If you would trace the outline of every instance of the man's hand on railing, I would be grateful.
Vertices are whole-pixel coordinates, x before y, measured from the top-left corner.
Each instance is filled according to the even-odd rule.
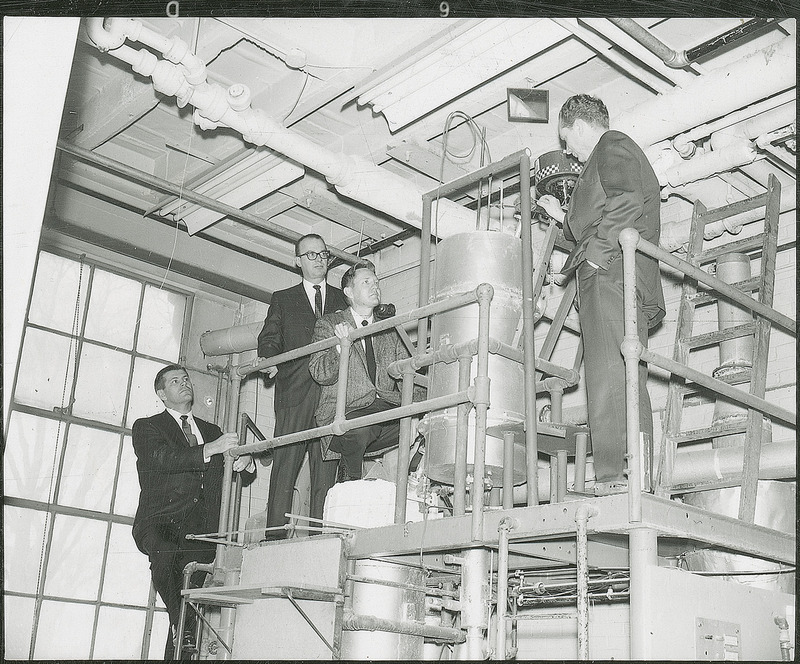
[[[349,334],[350,330],[355,328],[351,327],[348,322],[341,322],[336,324],[334,328],[334,332],[337,338],[342,339],[346,338]],[[336,348],[337,352],[341,353],[341,346],[337,344]]]
[[[269,366],[265,368],[260,370],[261,373],[266,373],[269,379],[274,378],[278,371],[278,366]],[[266,358],[257,357],[256,363],[260,363],[266,360]]]
[[[241,455],[234,460],[233,467],[234,472],[240,472],[246,470],[250,470],[252,473],[255,469],[255,465],[253,459],[251,455]]]

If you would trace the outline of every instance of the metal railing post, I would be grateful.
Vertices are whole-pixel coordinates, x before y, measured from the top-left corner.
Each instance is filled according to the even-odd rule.
[[[484,485],[487,417],[489,402],[490,380],[488,373],[490,307],[494,289],[488,283],[478,287],[479,325],[477,363],[477,373],[474,383],[474,392],[473,401],[476,410],[475,427],[473,478],[471,497],[472,501],[472,539],[478,541],[483,538]]]

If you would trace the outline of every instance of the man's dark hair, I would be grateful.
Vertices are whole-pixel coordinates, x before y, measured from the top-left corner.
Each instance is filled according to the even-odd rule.
[[[304,240],[309,239],[317,239],[325,243],[324,238],[317,234],[314,233],[305,235],[298,239],[295,243],[295,256],[300,257],[300,250],[301,244]]]
[[[575,120],[581,119],[589,124],[597,126],[607,130],[609,127],[609,116],[608,111],[603,101],[598,98],[584,94],[581,94],[570,97],[562,106],[559,113],[559,123],[561,127],[570,128],[574,125]]]
[[[344,274],[341,281],[341,290],[351,286],[354,280],[356,271],[360,269],[367,269],[374,273],[376,272],[375,265],[370,260],[364,259],[360,259],[357,263],[353,264]]]
[[[154,388],[156,392],[165,388],[165,374],[171,371],[180,370],[188,373],[185,367],[176,364],[172,364],[166,366],[159,370],[154,379]]]

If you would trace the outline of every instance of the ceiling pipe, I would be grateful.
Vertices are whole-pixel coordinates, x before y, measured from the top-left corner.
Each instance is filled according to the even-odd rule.
[[[675,137],[672,141],[672,146],[682,157],[687,158],[691,157],[696,147],[694,141],[708,136],[715,132],[730,126],[749,119],[790,103],[792,104],[792,117],[794,117],[796,106],[795,102],[796,96],[795,91],[787,91],[763,101],[725,116],[725,117],[710,123],[701,125]]]
[[[263,112],[250,107],[249,89],[242,85],[233,85],[227,91],[217,84],[206,81],[196,85],[187,80],[183,69],[177,65],[159,60],[148,51],[136,51],[123,45],[116,48],[108,48],[108,53],[131,64],[138,73],[150,77],[156,90],[168,95],[176,95],[179,105],[190,103],[195,107],[194,120],[204,131],[225,125],[241,133],[245,141],[257,145],[265,145],[321,174],[342,194],[420,229],[422,218],[422,190],[409,181],[378,166],[361,157],[335,153],[312,141],[292,132]],[[445,237],[474,227],[474,214],[465,207],[443,198],[434,210],[437,220],[437,231],[440,237]],[[92,35],[106,47],[106,43],[98,34],[97,19],[93,19]],[[108,40],[111,46],[119,41],[115,32]]]
[[[690,49],[680,51],[676,51],[662,42],[649,31],[632,19],[626,18],[608,18],[613,23],[634,39],[660,58],[668,66],[672,68],[683,68],[700,58],[710,54],[719,49],[763,29],[776,20],[771,18],[763,18],[753,19],[722,34],[706,41]]]
[[[666,80],[677,86],[684,86],[697,78],[695,70],[696,66],[689,71],[669,67],[656,55],[638,42],[612,22],[604,18],[581,18],[580,21],[602,35],[619,49],[626,51],[656,72]]]
[[[666,170],[664,176],[668,184],[675,187],[699,180],[751,163],[756,160],[759,156],[751,141],[740,139],[719,149],[709,150],[697,155],[693,158]]]
[[[698,77],[693,82],[647,101],[615,117],[611,124],[612,128],[625,132],[644,147],[673,136],[796,86],[796,64],[795,41],[793,37],[789,37],[749,55],[736,62]]]

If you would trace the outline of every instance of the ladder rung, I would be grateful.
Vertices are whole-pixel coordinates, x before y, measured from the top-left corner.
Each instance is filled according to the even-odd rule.
[[[676,444],[708,439],[719,436],[738,434],[745,433],[747,429],[747,424],[746,421],[730,423],[682,432],[669,438]]]
[[[709,210],[699,216],[703,223],[707,224],[752,210],[757,208],[766,206],[768,198],[768,192],[715,209]]]
[[[739,253],[750,251],[764,247],[765,234],[761,233],[754,236],[735,241],[700,252],[695,258],[697,264],[707,263],[725,254],[740,252]]]
[[[757,276],[743,281],[730,284],[733,287],[748,293],[761,289],[761,279]],[[717,293],[712,291],[703,291],[689,297],[695,306],[702,305],[717,301],[718,297]]]
[[[687,348],[694,349],[715,344],[720,342],[742,337],[755,333],[756,326],[755,323],[748,323],[723,330],[711,332],[704,334],[682,339],[679,341]]]

